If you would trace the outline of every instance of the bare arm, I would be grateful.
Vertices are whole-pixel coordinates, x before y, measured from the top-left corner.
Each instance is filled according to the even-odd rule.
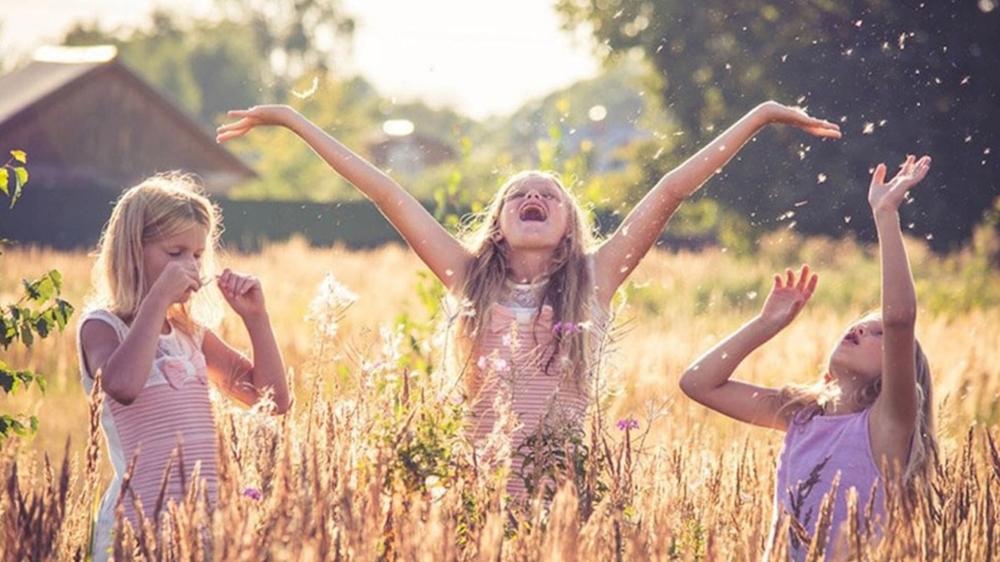
[[[693,193],[732,158],[757,132],[768,124],[777,123],[795,126],[819,137],[840,138],[840,131],[836,124],[810,117],[803,111],[772,102],[767,102],[756,107],[681,165],[662,177],[630,213],[617,230],[597,251],[595,261],[597,278],[598,296],[602,303],[609,303],[615,292],[650,249],[668,221],[684,199]]]
[[[905,463],[908,456],[910,437],[917,425],[919,403],[917,391],[915,355],[915,324],[917,313],[917,304],[913,281],[901,231],[898,209],[907,191],[921,181],[929,170],[930,158],[926,156],[918,160],[909,155],[897,175],[885,184],[886,166],[880,163],[873,174],[869,192],[869,202],[872,209],[879,240],[882,279],[881,298],[883,328],[882,389],[872,408],[871,429],[873,452],[878,460],[882,456]]]
[[[810,275],[809,267],[804,265],[797,279],[794,271],[787,269],[785,278],[775,274],[773,287],[760,314],[751,320],[695,361],[682,376],[679,386],[687,396],[710,408],[735,419],[756,425],[783,430],[787,428],[790,413],[784,411],[779,390],[731,380],[733,373],[748,355],[770,340],[793,320],[812,296],[818,280],[815,274]]]
[[[274,414],[286,413],[291,403],[284,364],[269,319],[260,282],[254,277],[235,274],[226,268],[217,281],[224,297],[233,309],[242,319],[251,341],[253,361],[251,361],[228,345],[212,332],[207,331],[202,346],[211,379],[227,394],[248,405],[254,405],[269,389],[274,405]]]
[[[81,344],[89,372],[93,374],[101,372],[103,389],[106,394],[118,402],[127,405],[133,402],[146,385],[155,357],[160,334],[163,329],[167,310],[172,304],[181,300],[187,291],[197,290],[201,285],[198,272],[188,269],[177,263],[171,263],[166,266],[143,300],[124,340],[120,341],[114,329],[102,322],[92,321],[85,323],[81,330]]]
[[[417,200],[390,177],[288,106],[266,105],[244,110],[229,111],[229,116],[238,120],[221,126],[217,130],[217,141],[222,142],[242,136],[257,126],[272,125],[284,126],[299,136],[325,161],[339,174],[352,184],[376,205],[416,253],[449,290],[456,291],[462,287],[467,266],[471,259],[470,254]]]

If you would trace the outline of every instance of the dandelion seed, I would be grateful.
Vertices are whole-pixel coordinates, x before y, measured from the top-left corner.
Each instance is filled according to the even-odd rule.
[[[844,222],[846,223],[850,223],[852,219],[852,217],[850,216],[844,216]]]
[[[962,78],[960,82],[960,85],[967,85],[969,82],[971,77],[970,76],[966,76]]]
[[[872,134],[874,130],[874,123],[870,122],[866,122],[863,127],[862,133],[866,135],[868,134]]]
[[[758,296],[758,292],[756,291],[750,291],[746,293],[746,297],[750,300],[754,300]]]
[[[800,201],[793,204],[793,206],[797,208],[805,205],[809,202],[806,200],[802,200],[804,201]]]
[[[319,81],[318,77],[314,76],[311,84],[310,88],[303,92],[299,92],[294,90],[292,92],[297,98],[301,99],[305,99],[315,94],[318,88]]]
[[[827,179],[827,175],[823,173],[819,173],[817,176],[817,183],[821,184],[826,182]]]

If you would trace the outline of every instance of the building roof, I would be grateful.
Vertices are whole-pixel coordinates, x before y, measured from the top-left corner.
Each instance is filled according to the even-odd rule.
[[[31,64],[0,78],[0,150],[21,149],[28,153],[31,183],[43,187],[73,188],[76,184],[121,189],[151,174],[178,169],[199,175],[209,193],[223,193],[234,184],[256,176],[255,172],[221,145],[194,119],[119,61],[115,47],[42,49]]]

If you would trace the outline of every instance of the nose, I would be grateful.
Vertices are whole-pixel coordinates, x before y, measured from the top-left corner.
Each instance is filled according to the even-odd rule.
[[[541,196],[537,189],[529,189],[526,193],[526,198],[533,198],[537,199],[542,197]]]

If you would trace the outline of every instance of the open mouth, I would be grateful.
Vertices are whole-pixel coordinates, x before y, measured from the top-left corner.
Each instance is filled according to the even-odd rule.
[[[859,344],[859,338],[857,334],[852,332],[848,334],[844,337],[844,341],[847,341],[852,343],[856,345]]]
[[[520,208],[519,215],[520,220],[524,221],[541,222],[547,220],[547,211],[543,205],[532,202],[527,202]]]

